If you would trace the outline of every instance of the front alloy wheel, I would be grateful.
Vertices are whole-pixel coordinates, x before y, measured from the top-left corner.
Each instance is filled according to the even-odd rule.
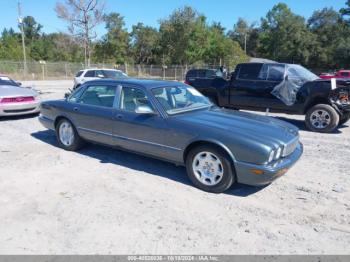
[[[227,190],[235,181],[235,175],[233,166],[232,162],[230,158],[225,151],[215,146],[209,145],[201,145],[191,150],[188,154],[186,158],[186,167],[188,176],[195,186],[205,191],[216,193],[221,193]]]
[[[311,130],[317,132],[322,132],[324,133],[331,132],[338,126],[339,120],[339,115],[333,107],[329,105],[325,104],[318,104],[309,109],[306,115],[305,122],[306,120],[306,126]]]
[[[199,152],[194,158],[192,164],[193,173],[194,173],[196,178],[203,184],[209,186],[214,186],[218,184],[221,180],[223,176],[224,172],[223,164],[220,160],[214,153],[210,152]]]

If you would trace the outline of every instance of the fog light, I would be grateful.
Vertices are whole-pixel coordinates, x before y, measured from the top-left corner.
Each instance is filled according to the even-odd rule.
[[[257,175],[261,175],[265,173],[264,172],[263,170],[256,169],[252,169],[250,170],[253,174]]]

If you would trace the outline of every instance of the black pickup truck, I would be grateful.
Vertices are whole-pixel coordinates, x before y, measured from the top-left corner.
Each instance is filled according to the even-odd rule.
[[[338,125],[342,125],[350,119],[350,103],[349,99],[350,87],[350,79],[322,79],[300,65],[276,63],[244,63],[238,65],[228,79],[224,78],[219,70],[205,69],[192,69],[187,72],[185,83],[194,87],[212,100],[216,104],[221,107],[259,111],[266,111],[290,114],[305,115],[306,126],[312,131],[323,132],[332,132]]]

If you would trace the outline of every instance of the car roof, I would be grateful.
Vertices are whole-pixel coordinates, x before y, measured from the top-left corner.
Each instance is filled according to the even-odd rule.
[[[116,80],[112,79],[105,79],[89,81],[86,83],[104,84],[131,85],[137,86],[139,87],[143,87],[147,89],[157,87],[174,86],[183,85],[183,83],[176,81],[155,80],[144,79],[128,78],[126,79],[120,79]]]
[[[112,71],[122,71],[122,70],[110,68],[90,68],[81,70],[80,71],[97,70],[101,70]]]

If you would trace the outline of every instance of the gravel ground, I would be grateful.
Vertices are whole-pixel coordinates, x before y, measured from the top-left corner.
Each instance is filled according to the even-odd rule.
[[[299,127],[305,150],[303,157],[288,173],[267,187],[259,188],[237,185],[224,194],[209,194],[194,188],[188,181],[184,168],[156,160],[99,146],[89,146],[79,152],[67,152],[58,148],[54,133],[43,128],[35,117],[2,118],[0,124],[0,254],[195,254],[350,254],[350,129],[346,124],[334,134],[320,134],[306,131],[301,117],[278,115]],[[42,91],[42,99],[61,98],[72,81],[34,82],[35,88]]]

